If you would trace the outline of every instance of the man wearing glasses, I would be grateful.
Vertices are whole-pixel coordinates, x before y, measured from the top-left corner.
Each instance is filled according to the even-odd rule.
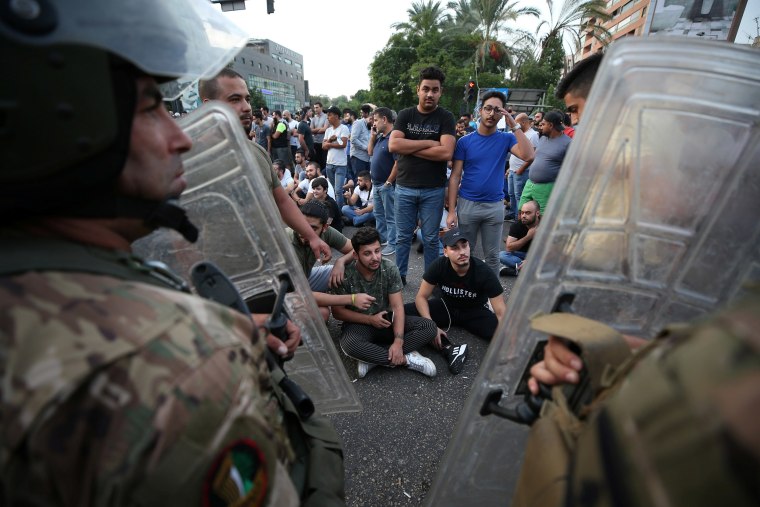
[[[448,188],[448,212],[445,224],[450,228],[458,226],[463,235],[467,237],[473,251],[480,236],[485,262],[494,273],[498,275],[500,267],[499,256],[504,218],[503,189],[504,168],[510,152],[523,160],[532,160],[534,151],[530,142],[514,119],[505,109],[506,98],[502,92],[492,91],[484,94],[480,110],[481,121],[475,132],[458,140],[453,158],[453,165]],[[511,132],[500,132],[496,128],[503,115]]]

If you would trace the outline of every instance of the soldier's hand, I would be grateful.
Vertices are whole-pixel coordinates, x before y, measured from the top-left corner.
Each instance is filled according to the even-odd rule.
[[[309,245],[315,256],[322,264],[325,264],[331,260],[332,256],[332,250],[320,237],[316,236],[309,241]]]
[[[528,382],[528,386],[531,392],[536,396],[539,392],[538,382],[549,385],[553,385],[565,382],[568,383],[577,383],[579,379],[579,372],[583,365],[581,359],[569,349],[565,340],[551,336],[547,344],[544,349],[544,360],[534,365],[530,370],[531,376]]]
[[[361,310],[367,310],[375,300],[376,298],[372,296],[365,293],[357,293],[355,296],[355,306]]]

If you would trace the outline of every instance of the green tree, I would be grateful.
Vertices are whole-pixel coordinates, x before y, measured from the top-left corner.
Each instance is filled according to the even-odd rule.
[[[390,26],[408,36],[414,36],[424,38],[428,37],[434,33],[439,33],[443,24],[448,19],[444,9],[439,1],[428,0],[426,1],[415,1],[407,11],[410,21],[395,23]]]
[[[249,88],[248,91],[251,97],[250,102],[254,110],[258,110],[262,106],[266,105],[266,100],[260,89],[256,88]]]
[[[571,53],[576,53],[582,45],[582,39],[587,33],[604,44],[609,41],[611,33],[601,24],[611,18],[606,9],[607,4],[606,0],[564,0],[560,8],[556,9],[552,0],[546,0],[549,11],[549,18],[541,21],[537,28],[537,34],[544,34],[541,38],[541,55],[545,51],[552,40],[559,38],[572,45]]]

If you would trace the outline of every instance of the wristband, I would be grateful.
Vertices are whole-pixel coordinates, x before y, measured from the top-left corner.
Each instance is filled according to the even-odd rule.
[[[351,302],[353,306],[356,306],[356,294],[351,294]]]

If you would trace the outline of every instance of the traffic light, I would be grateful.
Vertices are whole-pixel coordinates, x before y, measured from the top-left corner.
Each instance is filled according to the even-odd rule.
[[[475,81],[470,80],[465,86],[463,98],[464,102],[469,102],[476,98],[477,89]]]

